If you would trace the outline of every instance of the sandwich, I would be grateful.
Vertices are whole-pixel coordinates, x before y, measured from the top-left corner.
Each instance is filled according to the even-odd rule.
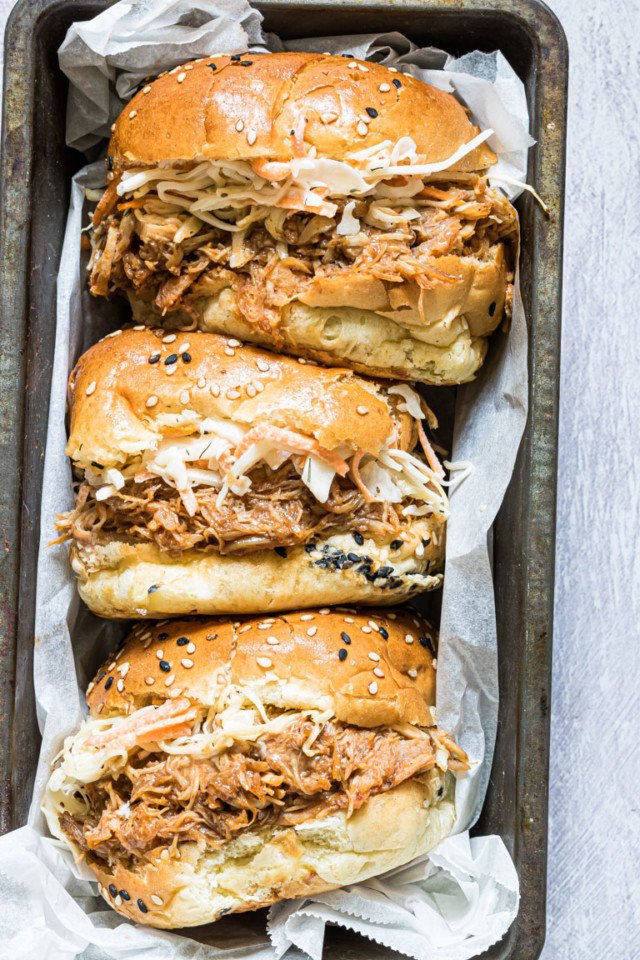
[[[444,472],[427,434],[438,423],[422,398],[408,384],[368,380],[344,368],[326,368],[240,344],[239,340],[194,331],[187,334],[135,328],[110,334],[82,355],[69,380],[71,419],[67,449],[77,482],[76,507],[58,519],[59,539],[71,541],[70,557],[82,597],[94,613],[107,617],[128,618],[273,611],[324,603],[397,603],[408,595],[440,586],[447,512]]]
[[[141,88],[116,120],[108,149],[106,189],[94,212],[89,286],[96,297],[118,292],[128,298],[138,323],[212,331],[332,365],[344,365],[372,376],[454,385],[472,379],[484,359],[488,336],[510,313],[517,219],[510,201],[487,183],[487,172],[496,159],[486,142],[492,131],[475,127],[462,105],[451,95],[379,64],[329,55],[287,52],[274,54],[216,55],[179,66]]]
[[[120,913],[141,923],[166,928],[202,925],[229,913],[262,908],[284,898],[303,897],[366,879],[420,857],[450,833],[455,819],[454,776],[468,768],[466,753],[435,724],[435,636],[428,624],[414,616],[322,609],[234,622],[200,619],[137,625],[123,647],[101,668],[86,693],[89,713],[79,730],[65,740],[45,791],[43,806],[52,835],[66,842],[97,878],[101,895]]]

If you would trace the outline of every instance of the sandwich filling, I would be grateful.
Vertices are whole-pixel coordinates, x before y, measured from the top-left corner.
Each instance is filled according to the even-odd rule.
[[[146,706],[127,716],[87,720],[76,735],[66,740],[49,783],[45,805],[56,814],[62,833],[92,861],[133,866],[139,860],[156,859],[163,848],[173,855],[181,842],[196,842],[210,849],[219,848],[245,832],[291,827],[341,811],[349,816],[374,797],[413,777],[430,786],[433,804],[445,794],[447,770],[468,770],[466,753],[445,733],[435,726],[421,728],[410,725],[364,729],[333,720],[330,710],[281,711],[264,706],[252,690],[230,685],[221,692],[215,707],[194,706],[186,697],[168,700],[158,706]]]
[[[207,161],[186,166],[164,166],[126,170],[110,182],[94,214],[93,250],[90,265],[92,294],[106,296],[111,290],[134,295],[162,315],[178,310],[198,324],[198,300],[232,287],[239,310],[245,320],[277,341],[281,311],[288,303],[303,296],[317,280],[348,283],[351,277],[369,276],[394,287],[413,280],[421,291],[417,310],[422,313],[422,295],[436,284],[455,283],[459,278],[440,266],[438,258],[451,254],[483,261],[494,259],[497,245],[511,246],[517,238],[517,218],[511,203],[481,176],[448,170],[492,131],[485,131],[442,163],[420,164],[412,138],[383,142],[338,161],[314,156],[314,150],[291,161]],[[511,287],[509,283],[506,310],[510,310]]]
[[[148,421],[160,432],[154,445],[113,465],[94,463],[82,471],[74,509],[58,518],[59,540],[71,539],[88,546],[119,540],[154,543],[169,555],[178,556],[185,550],[211,548],[227,554],[308,544],[314,537],[354,531],[379,542],[402,533],[418,517],[434,517],[444,522],[448,512],[444,473],[421,421],[438,425],[424,401],[407,384],[378,388],[391,409],[395,427],[387,445],[374,456],[348,443],[330,451],[312,437],[265,423],[251,425],[204,417],[188,409],[178,414],[159,414]],[[424,459],[412,451],[420,443]]]

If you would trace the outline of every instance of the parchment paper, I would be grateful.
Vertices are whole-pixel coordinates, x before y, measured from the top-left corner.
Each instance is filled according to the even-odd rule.
[[[447,839],[424,860],[350,888],[278,905],[270,911],[267,931],[260,915],[245,915],[182,934],[155,931],[125,922],[98,897],[87,868],[78,868],[62,844],[47,837],[39,802],[53,756],[83,716],[83,690],[102,659],[122,634],[124,626],[97,620],[79,603],[64,547],[49,549],[55,514],[72,506],[70,465],[64,455],[67,374],[82,351],[113,328],[113,307],[90,299],[79,257],[81,228],[86,219],[85,187],[103,184],[104,165],[97,162],[75,176],[57,289],[57,331],[44,476],[37,592],[35,690],[43,743],[28,825],[0,840],[0,957],[94,958],[176,960],[275,960],[288,950],[320,959],[326,923],[343,925],[418,960],[467,960],[503,936],[518,911],[518,880],[507,850],[499,837],[470,838],[466,830],[477,818],[485,795],[495,737],[498,689],[494,601],[488,545],[491,525],[505,493],[525,423],[527,397],[526,324],[518,289],[510,331],[493,335],[487,362],[474,383],[457,390],[453,459],[472,461],[475,471],[452,491],[438,663],[437,707],[440,723],[457,737],[473,761],[472,773],[456,783],[457,835]],[[209,52],[284,49],[278,38],[261,34],[260,16],[241,0],[149,0],[137,3],[118,2],[94,20],[73,26],[60,50],[60,64],[71,80],[67,129],[69,143],[95,152],[126,99],[145,77]],[[474,53],[456,60],[433,48],[420,50],[399,34],[295,40],[285,48],[341,52],[392,64],[460,96],[481,126],[495,129],[490,144],[499,155],[496,174],[524,180],[529,137],[524,89],[502,55]]]

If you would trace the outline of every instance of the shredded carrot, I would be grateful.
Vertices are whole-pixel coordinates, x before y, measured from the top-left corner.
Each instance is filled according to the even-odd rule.
[[[295,453],[309,453],[326,463],[341,476],[346,476],[349,470],[348,463],[334,452],[323,447],[314,439],[303,435],[291,430],[284,429],[268,424],[261,424],[248,431],[237,445],[234,451],[234,456],[237,460],[252,444],[264,441],[271,442]]]
[[[128,750],[138,743],[145,743],[187,735],[191,732],[193,722],[197,715],[197,711],[186,698],[172,700],[168,700],[159,706],[151,706],[143,708],[113,729],[89,738],[86,742],[87,746],[100,748],[116,743]]]
[[[144,198],[137,198],[117,205],[117,210],[122,211],[128,209],[138,209],[144,206],[145,200]]]
[[[364,483],[359,472],[359,465],[365,451],[360,450],[353,456],[351,464],[351,473],[355,483],[367,503],[374,502],[374,497]]]
[[[93,226],[97,227],[103,219],[111,213],[116,207],[118,199],[117,189],[117,181],[112,181],[107,187],[100,200],[93,214]]]
[[[421,421],[417,421],[418,433],[420,442],[429,466],[438,477],[444,478],[445,474],[443,469],[428,439]]]

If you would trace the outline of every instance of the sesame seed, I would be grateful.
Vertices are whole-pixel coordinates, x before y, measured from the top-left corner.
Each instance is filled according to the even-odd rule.
[[[371,627],[367,626],[361,626],[361,631],[367,634],[370,634],[372,631]]]
[[[157,363],[160,359],[161,355],[159,351],[152,354],[151,354],[148,360],[149,364],[153,364]]]
[[[326,615],[330,613],[330,609],[325,607],[326,608],[320,608],[318,612],[322,615]]]
[[[313,613],[312,615],[308,613],[306,614],[301,615],[300,620],[303,621],[309,621],[314,619]]]
[[[355,622],[353,618],[349,617],[344,617],[343,619],[345,623],[347,623],[351,624]]]
[[[390,89],[390,85],[386,83],[382,83],[379,87],[380,92],[389,92],[391,88]]]
[[[267,644],[272,645],[272,646],[279,645],[279,640],[274,636],[268,636],[266,640]]]
[[[368,686],[368,690],[371,695],[375,695],[378,691],[378,685],[376,681],[372,681]]]
[[[124,681],[121,679],[119,679],[116,684],[116,688],[118,692],[123,692],[124,688]]]
[[[148,913],[148,909],[144,903],[142,899],[138,899],[137,902],[138,907],[142,913]]]
[[[176,334],[167,334],[169,335],[165,335],[162,339],[162,342],[167,344],[172,343],[176,340],[177,337]]]
[[[119,895],[123,900],[128,901],[131,899],[129,893],[125,890],[123,889],[119,891]]]
[[[256,361],[258,369],[262,372],[268,372],[270,368],[270,364],[261,358]]]
[[[252,398],[256,396],[257,395],[257,391],[255,387],[252,383],[250,383],[246,385],[245,389],[248,396]]]
[[[437,668],[437,660],[435,657],[432,661],[432,666],[435,671]]]
[[[166,367],[165,371],[168,376],[171,375],[175,374],[176,371],[178,366],[172,365]]]
[[[356,62],[352,62],[348,64],[348,68],[351,69],[356,69],[358,65]]]
[[[202,376],[198,379],[197,383],[197,387],[201,389],[205,388],[206,382],[205,378]]]
[[[240,132],[244,129],[244,123],[240,118],[236,123],[235,127],[236,131]]]
[[[417,670],[414,668],[412,668],[407,671],[409,677],[413,678],[417,678],[418,674]]]
[[[361,546],[364,545],[364,538],[362,534],[357,531],[355,531],[352,535],[354,540],[357,544]]]
[[[394,67],[390,67],[388,68],[389,72],[396,73],[398,72],[398,69]]]
[[[181,403],[186,405],[189,401],[190,399],[190,395],[188,390],[183,390],[180,395],[180,401]]]
[[[196,648],[195,644],[191,642],[187,645],[186,650],[188,654],[192,654],[195,652]]]
[[[115,885],[113,884],[109,884],[108,889],[108,890],[112,897],[118,896],[117,895],[117,889]]]
[[[151,91],[151,87],[152,86],[148,85],[144,87],[142,92],[145,94],[147,94]]]
[[[349,645],[352,642],[350,637],[345,631],[341,631],[341,638],[345,644]]]
[[[104,687],[105,691],[108,691],[113,684],[114,680],[113,675],[106,680]]]
[[[155,678],[148,675],[145,679],[146,684],[150,686],[151,685],[155,682]]]
[[[159,665],[160,669],[164,672],[170,672],[171,668],[171,666],[169,662],[163,659],[159,661]]]
[[[364,121],[360,120],[357,125],[356,129],[358,133],[362,136],[366,136],[368,132],[368,127]]]
[[[380,660],[380,656],[376,653],[374,651],[370,651],[368,655],[369,659],[375,662],[379,662]]]
[[[396,78],[392,80],[394,86],[398,89],[400,89],[402,86],[401,81],[398,79]]]
[[[338,653],[339,660],[344,662],[347,658],[348,654],[346,649],[342,648],[341,648]]]
[[[182,83],[186,78],[186,72],[180,72],[177,77],[177,81],[178,83]]]
[[[273,666],[272,660],[266,657],[258,657],[257,662],[259,666],[266,669]]]
[[[210,388],[210,392],[212,396],[216,398],[220,396],[220,388],[217,384],[213,384]]]
[[[367,107],[365,108],[366,112],[370,118],[374,119],[378,117],[378,112],[375,108],[371,107]]]
[[[369,619],[368,624],[372,630],[378,631],[379,629],[378,625],[373,621]]]
[[[178,348],[177,352],[181,354],[189,350],[190,348],[190,344],[189,342],[185,342]]]
[[[115,132],[116,126],[115,122],[111,125],[110,130],[112,133]]]
[[[405,642],[408,644],[412,644],[414,643],[414,639],[413,635],[409,634],[408,633],[405,637]]]
[[[231,400],[235,399],[239,399],[240,395],[239,391],[233,389],[229,389],[226,393],[226,397]]]
[[[374,675],[382,679],[385,675],[383,670],[379,667],[375,667],[373,670]]]
[[[175,353],[169,355],[165,358],[164,363],[167,367],[177,363],[178,355]]]
[[[181,662],[181,664],[185,669],[189,669],[193,667],[194,663],[192,659],[188,658],[182,658],[180,662]]]
[[[150,898],[154,904],[159,906],[163,905],[163,900],[158,896],[154,894],[152,894]]]
[[[189,638],[185,636],[180,636],[182,637],[177,638],[176,642],[178,646],[184,646],[188,644],[189,642]]]
[[[159,660],[163,659],[164,655],[164,653],[163,649],[158,649],[156,652],[156,656]]]
[[[257,627],[259,630],[263,630],[268,629],[270,628],[273,622],[274,621],[266,621],[258,624]]]
[[[174,674],[170,674],[170,675],[165,681],[165,687],[169,687],[173,684],[175,680],[175,676]]]
[[[137,115],[137,111],[134,109],[135,110],[131,110],[129,114],[129,118],[132,119]]]
[[[236,348],[241,347],[243,343],[236,339],[232,338],[230,338],[227,342],[229,346]]]
[[[307,635],[310,637],[314,637],[317,632],[317,627],[314,626],[307,629]]]
[[[357,64],[358,69],[362,72],[366,73],[369,72],[367,67],[362,64]]]
[[[248,130],[246,137],[248,145],[252,145],[256,142],[257,136],[256,131],[252,130]]]
[[[369,410],[366,406],[360,405],[356,406],[356,410],[359,415],[363,415],[363,416],[368,414]]]
[[[96,382],[92,381],[86,389],[86,395],[89,396],[93,394],[95,392],[96,388]]]
[[[224,351],[225,355],[232,357],[236,356],[235,355],[235,351],[234,349],[230,347],[226,347]]]
[[[254,384],[255,388],[258,393],[260,393],[264,390],[264,386],[260,381],[256,381]]]

